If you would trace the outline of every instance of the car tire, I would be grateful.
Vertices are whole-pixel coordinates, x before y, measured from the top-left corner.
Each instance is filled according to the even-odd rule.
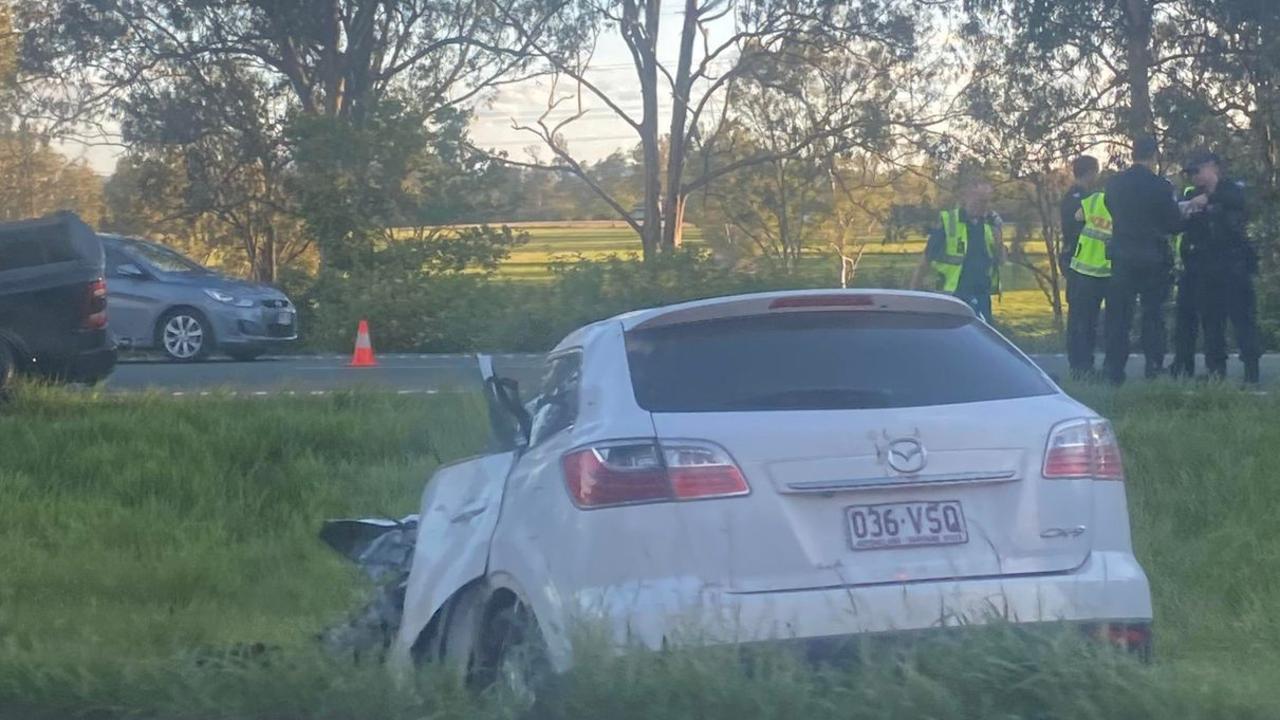
[[[17,373],[17,360],[9,344],[0,339],[0,400],[4,399],[8,391],[12,389],[13,383]]]
[[[158,322],[156,328],[156,345],[169,360],[177,362],[193,362],[206,359],[213,348],[214,340],[210,324],[206,317],[197,310],[186,308],[176,308],[165,313]]]
[[[229,357],[238,362],[251,362],[256,360],[266,352],[260,349],[227,349],[225,352]]]
[[[483,626],[473,656],[469,683],[476,691],[494,691],[509,697],[527,708],[532,706],[553,675],[546,646],[536,620],[527,605],[517,599],[491,609]]]

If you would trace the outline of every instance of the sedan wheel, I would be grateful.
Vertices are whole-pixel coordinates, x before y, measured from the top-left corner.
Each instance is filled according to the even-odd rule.
[[[208,353],[209,338],[203,319],[190,314],[178,312],[168,317],[163,323],[161,329],[161,344],[165,352],[171,359],[179,361],[189,361],[201,358]]]

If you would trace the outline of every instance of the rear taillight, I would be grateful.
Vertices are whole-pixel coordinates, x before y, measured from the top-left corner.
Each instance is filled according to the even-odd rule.
[[[1125,479],[1120,449],[1114,432],[1109,422],[1101,419],[1080,419],[1059,424],[1051,432],[1044,458],[1043,477],[1052,479],[1085,478],[1119,481]]]
[[[769,309],[834,308],[874,307],[876,303],[873,296],[858,294],[831,294],[827,295],[803,295],[778,298],[770,303]]]
[[[1088,623],[1081,626],[1086,636],[1094,640],[1107,643],[1118,649],[1127,651],[1145,660],[1151,660],[1153,641],[1153,631],[1150,622],[1116,622],[1114,623]]]
[[[747,495],[750,491],[743,474],[725,450],[713,444],[695,441],[656,442],[652,441],[606,443],[574,451],[564,456],[563,466],[567,490],[575,504],[585,509],[641,503],[696,500]]]
[[[83,329],[94,330],[104,329],[107,325],[107,287],[104,279],[98,279],[85,286],[85,295],[82,325]]]

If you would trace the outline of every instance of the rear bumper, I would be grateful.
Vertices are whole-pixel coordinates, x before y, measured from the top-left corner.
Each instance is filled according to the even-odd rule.
[[[38,356],[36,368],[39,373],[47,377],[70,382],[87,383],[96,383],[108,377],[112,372],[117,362],[118,353],[116,344],[106,331],[92,331],[79,334],[74,343],[79,349],[69,353]]]
[[[1016,623],[1087,622],[1149,623],[1153,615],[1148,581],[1142,569],[1131,553],[1095,551],[1083,565],[1072,572],[1028,576],[903,583],[783,592],[733,593],[699,586],[696,582],[672,579],[666,583],[577,593],[578,611],[585,619],[603,619],[616,640],[657,649],[670,644],[711,644],[831,638],[960,626],[1002,620]],[[567,665],[569,647],[567,638],[545,622],[543,631]]]
[[[108,348],[104,348],[79,355],[70,364],[66,377],[71,382],[95,383],[105,379],[113,372],[118,358],[117,348],[113,345]]]

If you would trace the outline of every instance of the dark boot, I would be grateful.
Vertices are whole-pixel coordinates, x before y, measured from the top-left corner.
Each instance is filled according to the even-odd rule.
[[[1214,381],[1225,381],[1227,374],[1225,365],[1207,364],[1207,379]]]
[[[1190,379],[1194,378],[1195,374],[1196,361],[1194,356],[1188,357],[1176,356],[1169,370],[1171,377],[1178,379]]]
[[[1157,379],[1165,373],[1163,366],[1159,363],[1150,361],[1147,361],[1145,368],[1145,378],[1149,380]]]
[[[1246,384],[1256,385],[1260,383],[1260,367],[1259,358],[1244,359],[1244,380]]]

